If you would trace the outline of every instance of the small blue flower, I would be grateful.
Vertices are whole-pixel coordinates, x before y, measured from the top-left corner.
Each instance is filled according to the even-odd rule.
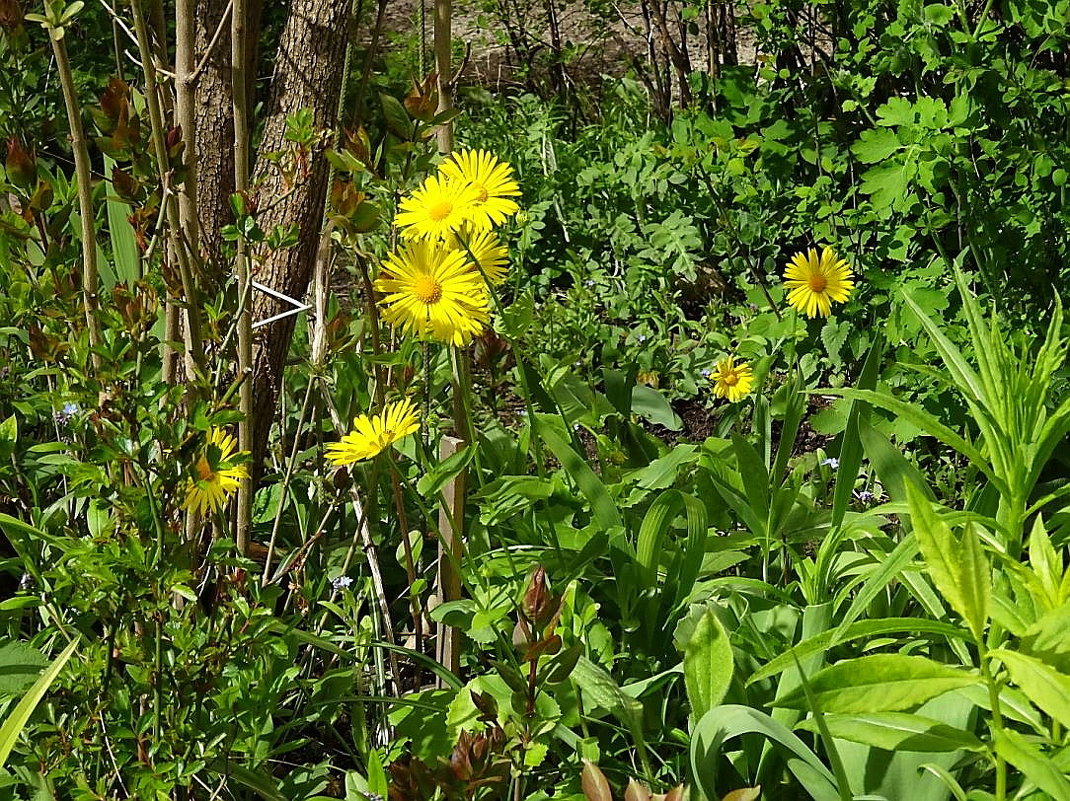
[[[830,457],[823,460],[820,464],[823,466],[829,466],[833,471],[839,467],[839,459],[832,457]]]
[[[63,405],[62,409],[54,414],[54,418],[57,424],[61,426],[67,426],[73,418],[81,412],[81,407],[76,403],[68,402]]]
[[[332,587],[336,590],[348,589],[353,583],[353,579],[348,576],[339,576],[331,580]]]
[[[705,378],[709,378],[712,374],[712,370],[708,368],[705,368],[700,371],[701,376]]]

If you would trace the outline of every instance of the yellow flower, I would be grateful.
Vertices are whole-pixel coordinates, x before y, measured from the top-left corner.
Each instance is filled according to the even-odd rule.
[[[489,318],[486,284],[462,251],[434,241],[419,241],[406,244],[390,255],[382,267],[382,273],[374,287],[387,295],[379,302],[383,309],[383,318],[391,325],[415,335],[429,335],[440,341],[460,346],[468,343],[472,337],[481,333]]]
[[[470,260],[474,257],[482,273],[491,284],[497,285],[502,283],[507,275],[508,251],[493,231],[474,231],[470,226],[466,226],[456,234],[459,247]]]
[[[784,273],[785,284],[789,290],[787,299],[790,306],[812,318],[817,316],[828,317],[831,310],[831,303],[845,303],[854,287],[851,269],[847,261],[839,258],[831,248],[825,246],[819,258],[816,249],[810,249],[807,254],[796,253]]]
[[[737,402],[751,391],[754,380],[751,367],[745,362],[736,363],[733,357],[727,357],[719,362],[710,378],[714,385],[714,393],[719,397],[726,398],[731,402]]]
[[[477,200],[470,219],[479,227],[487,229],[503,222],[518,211],[519,205],[512,198],[521,194],[510,164],[497,160],[493,154],[483,150],[466,150],[454,154],[440,166],[440,173],[449,178],[466,182],[477,191]]]
[[[341,438],[339,442],[327,446],[326,458],[335,466],[348,465],[375,456],[394,443],[419,429],[419,413],[410,400],[407,398],[399,402],[388,404],[383,412],[375,416],[360,415],[353,420],[353,430]]]
[[[240,479],[248,479],[247,468],[238,462],[248,455],[244,452],[236,453],[236,439],[220,428],[214,427],[209,432],[206,447],[201,450],[193,466],[183,508],[202,514],[208,511],[219,511],[225,504],[228,496],[239,488]]]
[[[479,195],[474,187],[464,182],[430,174],[421,186],[401,200],[394,224],[402,229],[402,235],[408,238],[429,238],[440,239],[456,231],[468,220],[475,209]]]

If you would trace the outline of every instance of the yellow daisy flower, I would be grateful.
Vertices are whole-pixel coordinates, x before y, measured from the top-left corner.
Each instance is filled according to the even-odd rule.
[[[408,238],[428,238],[441,239],[456,231],[468,220],[475,209],[479,194],[474,187],[464,182],[430,174],[421,186],[402,199],[394,222],[395,226],[402,229],[402,235]]]
[[[807,254],[796,253],[784,273],[785,284],[789,290],[787,299],[790,306],[811,318],[818,316],[829,317],[832,302],[842,303],[847,301],[854,286],[851,269],[847,261],[839,258],[831,248],[825,246],[819,258],[817,249],[810,249]]]
[[[512,198],[521,194],[511,166],[507,162],[499,161],[495,155],[483,150],[467,150],[452,154],[440,167],[440,173],[448,178],[466,182],[477,191],[477,201],[471,216],[473,223],[486,230],[503,222],[519,210],[519,206]]]
[[[488,301],[485,282],[462,251],[437,242],[425,240],[406,244],[390,255],[382,267],[381,277],[375,282],[376,290],[386,295],[380,302],[386,322],[413,335],[429,335],[440,341],[460,346],[468,343],[472,337],[481,333],[489,318]]]
[[[387,405],[383,412],[374,416],[360,415],[354,418],[352,431],[342,437],[339,442],[328,445],[326,451],[326,458],[335,466],[349,465],[375,456],[394,443],[419,429],[419,413],[409,398]]]
[[[727,357],[719,362],[710,378],[714,385],[714,393],[719,397],[726,398],[731,402],[738,402],[751,391],[754,381],[753,373],[751,367],[745,362],[736,363],[734,357]]]
[[[201,514],[222,509],[229,495],[237,490],[241,479],[248,479],[247,467],[239,462],[248,455],[244,452],[236,453],[237,440],[220,428],[214,427],[209,431],[206,446],[199,454],[193,466],[183,508]]]
[[[456,236],[459,248],[470,259],[474,258],[488,281],[494,285],[502,284],[507,276],[508,250],[492,230],[475,231],[469,226],[465,226]]]

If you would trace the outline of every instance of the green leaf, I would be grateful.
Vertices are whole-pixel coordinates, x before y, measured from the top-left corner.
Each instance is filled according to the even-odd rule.
[[[846,715],[825,715],[825,722],[830,732],[834,737],[890,751],[949,752],[959,750],[984,751],[985,745],[970,732],[955,728],[936,720],[918,715],[898,712],[881,713]],[[814,720],[806,720],[798,727],[813,731],[817,728]]]
[[[671,431],[679,431],[682,427],[682,420],[675,412],[666,397],[655,389],[644,385],[637,385],[632,389],[631,402],[631,409],[633,413],[648,420],[656,425],[660,425]]]
[[[1007,669],[1014,684],[1023,690],[1034,704],[1064,726],[1070,727],[1070,677],[1059,672],[1039,659],[1016,652],[997,648],[988,655],[1003,662]]]
[[[590,503],[593,518],[603,531],[624,526],[615,502],[602,482],[589,466],[586,461],[579,456],[545,418],[537,415],[535,425],[539,435]]]
[[[714,611],[709,608],[699,621],[684,650],[683,668],[687,695],[690,702],[693,720],[698,721],[711,709],[721,703],[730,685],[733,673],[733,655],[727,634]]]
[[[964,528],[961,539],[956,538],[948,525],[937,517],[929,500],[913,487],[908,485],[907,491],[914,531],[933,582],[950,605],[965,621],[978,641],[982,636],[988,619],[991,590],[991,571],[973,524],[968,523]]]
[[[423,474],[417,482],[417,492],[425,498],[433,499],[448,482],[465,470],[474,457],[476,447],[464,447]]]
[[[822,711],[826,713],[859,713],[903,710],[920,704],[932,698],[955,689],[976,683],[979,678],[960,670],[937,663],[924,657],[895,654],[878,654],[845,661],[820,671],[810,679],[810,685]],[[776,706],[803,710],[807,709],[806,695],[800,687],[772,704]]]
[[[804,640],[787,652],[774,658],[753,673],[746,682],[748,686],[777,674],[795,665],[795,658],[801,661],[814,654],[823,653],[844,642],[896,633],[926,634],[939,634],[949,639],[969,636],[963,629],[945,622],[920,618],[887,618],[860,621],[825,632]]]
[[[863,131],[860,138],[851,148],[852,152],[865,164],[872,164],[882,161],[903,147],[895,131],[885,128]]]
[[[40,676],[18,704],[11,712],[0,727],[0,767],[5,766],[9,755],[23,729],[34,711],[73,654],[78,644],[76,640],[69,644],[55,660]]]
[[[115,280],[124,283],[130,288],[139,278],[139,256],[135,233],[133,227],[129,221],[130,208],[116,197],[111,178],[116,162],[106,155],[104,160],[108,189],[106,204],[109,237],[111,245]]]
[[[0,695],[15,695],[28,687],[49,663],[47,657],[35,648],[23,642],[11,642],[0,646]]]
[[[894,447],[888,439],[869,425],[860,422],[859,435],[864,447],[865,454],[875,470],[889,496],[896,501],[907,502],[906,487],[908,483],[923,491],[927,497],[934,498],[927,482],[918,469],[907,461],[900,451]]]
[[[386,93],[381,93],[380,97],[386,124],[391,133],[406,141],[411,140],[413,135],[413,125],[408,114],[400,101]]]
[[[937,26],[945,26],[954,18],[955,14],[954,10],[950,6],[935,3],[924,6],[923,15],[927,22]]]
[[[570,677],[583,694],[585,708],[600,707],[611,713],[630,730],[637,743],[643,743],[642,724],[642,703],[625,693],[607,671],[582,655],[577,662]]]
[[[1020,734],[1015,731],[1007,729],[995,730],[995,740],[996,752],[1025,775],[1032,782],[1056,801],[1070,801],[1070,782],[1065,775],[1055,764],[1052,759],[1046,756]]]
[[[717,798],[716,769],[728,740],[747,734],[756,734],[771,741],[788,756],[787,766],[815,801],[840,801],[840,796],[834,776],[807,745],[788,729],[763,712],[742,705],[722,705],[707,712],[696,725],[691,741],[690,756],[693,776],[708,799]]]

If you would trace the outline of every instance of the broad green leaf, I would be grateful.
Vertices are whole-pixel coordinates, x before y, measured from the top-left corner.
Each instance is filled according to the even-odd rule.
[[[807,745],[787,728],[759,710],[739,705],[722,705],[707,712],[696,725],[692,736],[690,754],[692,772],[698,785],[708,798],[717,798],[716,769],[728,740],[747,734],[756,734],[770,741],[785,752],[787,766],[815,801],[840,801],[841,797],[834,776]]]
[[[656,425],[660,425],[671,431],[679,431],[683,425],[681,419],[675,412],[666,397],[656,389],[643,385],[637,385],[632,389],[631,404],[631,411],[635,414],[648,420]]]
[[[920,704],[945,692],[976,683],[979,678],[966,672],[937,663],[924,657],[895,654],[876,654],[838,663],[815,674],[809,682],[821,711],[828,713],[859,713],[903,710]],[[805,710],[807,706],[806,694],[800,688],[773,702],[774,706]]]
[[[625,693],[607,671],[587,658],[581,655],[570,677],[581,691],[586,708],[601,707],[612,714],[629,729],[637,743],[642,743],[642,703]]]
[[[860,161],[866,164],[872,164],[882,161],[903,147],[895,131],[885,128],[863,131],[859,140],[852,145],[851,150],[858,157]]]
[[[757,670],[748,678],[747,685],[769,678],[795,665],[795,657],[802,661],[813,654],[823,653],[844,642],[896,633],[925,634],[937,634],[949,639],[968,637],[967,633],[959,627],[945,622],[920,618],[887,618],[854,622],[847,626],[824,632],[801,642],[786,653],[779,655]]]
[[[971,733],[920,715],[897,712],[847,715],[824,715],[826,725],[834,737],[890,751],[949,752],[959,750],[983,751],[985,745]],[[807,720],[798,727],[813,731],[817,729],[814,720]]]
[[[914,532],[934,584],[954,610],[964,619],[976,638],[981,638],[988,620],[991,591],[991,571],[973,524],[966,524],[961,539],[956,538],[947,524],[936,516],[929,501],[910,485],[907,490]]]
[[[1004,663],[1014,684],[1021,688],[1035,705],[1065,726],[1070,727],[1070,676],[1063,674],[1036,658],[1012,651],[1001,649],[997,649],[990,652],[989,656],[998,659]]]
[[[1070,781],[1051,759],[1017,732],[1008,728],[995,731],[995,740],[996,752],[1017,769],[1055,801],[1070,801]]]
[[[733,672],[733,656],[727,633],[712,609],[705,612],[685,646],[683,664],[686,692],[691,705],[692,717],[697,722],[711,709],[721,703],[730,685]]]
[[[15,695],[30,685],[49,663],[47,657],[35,648],[24,642],[10,642],[0,646],[0,695]]]
[[[659,495],[648,509],[641,524],[636,549],[641,589],[653,589],[657,583],[657,572],[663,537],[673,517],[681,502],[679,493],[674,490],[666,490]]]
[[[77,648],[78,640],[70,643],[34,683],[0,726],[0,767],[5,766],[9,755],[23,729],[34,711]]]

